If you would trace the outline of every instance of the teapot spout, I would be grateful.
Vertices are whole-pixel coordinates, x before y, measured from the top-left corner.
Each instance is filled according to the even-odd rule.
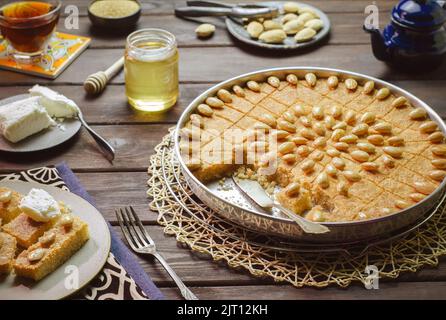
[[[389,51],[385,43],[385,42],[384,38],[379,30],[380,29],[372,28],[368,28],[364,25],[364,30],[369,33],[370,33],[371,37],[371,41],[373,53],[376,58],[382,61],[388,61],[390,60],[390,56]]]

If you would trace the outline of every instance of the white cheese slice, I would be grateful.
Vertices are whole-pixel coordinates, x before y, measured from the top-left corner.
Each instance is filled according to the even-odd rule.
[[[63,95],[56,92],[49,88],[37,85],[36,85],[29,90],[29,91],[32,96],[36,96],[40,97],[40,101],[41,105],[45,108],[50,116],[57,118],[71,118],[76,117],[79,111],[78,107],[75,102],[69,99]]]
[[[39,97],[31,97],[26,99],[14,102],[6,105],[0,106],[0,131],[6,139],[14,143],[18,142],[55,124],[44,108],[39,103]]]
[[[55,218],[61,214],[60,207],[57,201],[47,192],[45,190],[32,188],[28,194],[22,198],[19,207],[25,214],[35,221],[42,222],[46,222],[51,220]]]

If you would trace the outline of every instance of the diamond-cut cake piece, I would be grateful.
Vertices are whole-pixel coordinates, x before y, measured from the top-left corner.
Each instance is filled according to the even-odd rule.
[[[38,281],[56,269],[76,253],[85,243],[89,238],[88,225],[79,218],[74,216],[64,215],[53,228],[49,230],[34,244],[19,254],[14,264],[14,270],[17,275]]]
[[[0,232],[0,274],[9,274],[12,269],[14,259],[16,250],[16,239],[8,234]]]
[[[0,130],[6,139],[13,143],[18,142],[51,126],[55,125],[55,123],[48,114],[44,107],[39,104],[39,97],[29,97],[29,98],[11,103],[12,104],[5,105],[0,108]]]
[[[0,187],[0,226],[9,222],[18,216],[21,212],[19,206],[22,196],[18,193],[13,190],[6,188]]]

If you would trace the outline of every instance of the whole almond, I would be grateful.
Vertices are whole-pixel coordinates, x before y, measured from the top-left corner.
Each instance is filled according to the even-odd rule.
[[[42,248],[38,248],[28,253],[27,257],[28,261],[32,262],[36,262],[42,260],[45,255],[47,254],[48,250],[49,249]]]
[[[283,9],[285,13],[298,13],[300,8],[298,4],[295,2],[285,2],[283,6]]]
[[[382,148],[385,153],[393,157],[394,158],[401,158],[403,153],[402,149],[398,147],[388,146],[386,146]]]
[[[276,119],[272,115],[268,113],[263,113],[259,118],[260,121],[264,123],[273,128],[274,127],[275,127],[277,123]]]
[[[237,85],[234,85],[232,89],[237,96],[240,97],[245,97],[245,93],[243,88]]]
[[[359,162],[367,162],[369,159],[369,155],[367,152],[359,150],[355,150],[350,153],[350,154],[353,159]]]
[[[327,174],[325,172],[321,172],[317,178],[316,177],[316,182],[321,188],[325,189],[329,187],[329,180]]]
[[[407,201],[401,200],[396,200],[395,202],[395,206],[400,209],[404,209],[410,206],[410,205]]]
[[[317,79],[316,75],[313,73],[309,73],[305,74],[305,79],[307,83],[310,87],[312,87],[316,85]]]
[[[275,136],[277,140],[282,140],[287,138],[290,134],[290,133],[284,130],[276,130],[272,132],[272,135],[274,138]]]
[[[440,170],[434,170],[429,172],[429,177],[434,180],[437,181],[443,181],[443,180],[446,176],[446,171]]]
[[[311,130],[307,128],[304,128],[300,130],[299,133],[301,136],[310,140],[314,140],[316,137],[315,133]]]
[[[223,101],[215,97],[208,97],[206,100],[206,104],[213,108],[223,108],[224,106],[224,105]]]
[[[356,115],[354,111],[350,110],[348,110],[345,115],[344,121],[349,125],[354,125],[356,122]]]
[[[358,138],[359,137],[354,134],[349,134],[344,136],[339,139],[340,142],[344,142],[350,144],[356,143],[358,139]]]
[[[338,77],[336,76],[331,76],[327,79],[327,83],[330,89],[336,89],[338,85],[339,81]]]
[[[404,139],[402,137],[396,136],[392,136],[394,137],[390,137],[387,141],[390,146],[400,146],[404,145]]]
[[[299,119],[300,123],[306,127],[311,127],[312,125],[312,121],[306,116],[301,116]]]
[[[332,163],[336,169],[342,170],[344,169],[346,164],[345,165],[345,161],[342,158],[336,157],[332,159]]]
[[[313,170],[315,165],[315,164],[314,160],[310,159],[307,159],[301,163],[301,169],[305,172],[309,172]]]
[[[282,25],[286,24],[289,21],[294,20],[298,18],[298,17],[299,16],[294,13],[288,13],[284,15],[281,20]]]
[[[435,132],[431,133],[428,137],[428,140],[432,143],[442,143],[444,141],[444,137],[443,133],[438,131],[439,132]]]
[[[335,141],[339,141],[346,133],[344,129],[335,129],[332,134],[331,137],[332,140]]]
[[[347,123],[343,121],[339,122],[335,125],[334,125],[332,129],[334,130],[339,129],[344,129],[344,131],[347,127]]]
[[[352,129],[352,133],[358,136],[362,136],[367,134],[368,132],[369,127],[368,125],[364,123],[361,123],[357,125]]]
[[[442,157],[446,156],[446,145],[441,145],[439,146],[434,146],[431,151],[435,155]]]
[[[338,193],[343,196],[348,197],[348,192],[349,188],[347,184],[343,181],[342,181],[338,183],[337,188],[336,188]]]
[[[349,145],[347,143],[343,142],[338,142],[334,144],[334,146],[337,150],[342,151],[347,151],[349,147]]]
[[[410,119],[415,120],[422,120],[426,119],[427,115],[427,111],[422,108],[416,108],[410,112],[409,115]]]
[[[346,179],[351,182],[357,182],[362,179],[361,178],[360,174],[358,172],[350,170],[345,170],[347,171],[343,171],[343,174]]]
[[[297,19],[295,19],[304,24],[308,21],[314,18],[316,18],[315,17],[314,13],[310,12],[299,12],[299,15]],[[315,30],[311,29],[312,30],[316,32]]]
[[[332,148],[328,148],[330,149],[326,149],[328,150],[326,151],[329,156],[332,157],[339,157],[340,153],[341,154],[338,150]]]
[[[202,115],[207,117],[211,117],[213,115],[213,111],[211,107],[210,107],[206,104],[199,104],[197,108],[198,113]]]
[[[361,165],[362,168],[367,171],[374,172],[378,171],[379,167],[379,165],[373,162],[363,162]]]
[[[322,137],[319,137],[315,139],[313,143],[313,146],[317,148],[324,148],[326,145],[326,138]]]
[[[196,35],[200,38],[207,38],[214,34],[215,30],[216,29],[214,25],[207,23],[203,23],[205,24],[200,24],[195,30]]]
[[[423,200],[426,196],[424,194],[418,193],[413,193],[409,195],[409,197],[412,201],[417,202],[419,202]]]
[[[260,22],[256,21],[252,21],[247,25],[247,29],[246,29],[251,38],[257,39],[261,35],[264,30],[264,28],[262,24]]]
[[[294,74],[288,74],[286,77],[287,82],[291,83],[289,84],[297,85],[298,81],[298,77]]]
[[[291,163],[295,163],[297,160],[297,158],[295,154],[285,154],[282,158],[284,161],[291,164]]]
[[[269,76],[267,80],[268,84],[269,84],[273,87],[278,88],[280,86],[280,82],[279,78],[278,78],[274,76]]]
[[[292,182],[294,183],[290,183],[285,189],[285,194],[290,197],[295,197],[299,194],[300,190],[300,184],[296,182]]]
[[[294,148],[295,150],[295,144],[293,142],[287,141],[289,142],[285,142],[279,145],[278,150],[279,153],[283,154],[287,154],[293,152]]]
[[[357,148],[370,154],[377,152],[376,151],[376,149],[374,145],[366,142],[359,142],[361,143],[357,143]]]
[[[333,164],[328,164],[326,167],[326,171],[329,176],[336,177],[338,173],[338,171],[334,166]]]
[[[396,98],[392,103],[391,106],[397,108],[401,108],[407,105],[407,101],[408,103],[407,98],[401,96],[401,97]]]
[[[277,29],[281,29],[283,28],[281,24],[281,23],[278,22],[273,20],[265,20],[263,23],[264,30],[267,31]]]
[[[292,111],[285,111],[282,116],[285,120],[291,123],[293,123],[297,120],[296,117]]]
[[[364,88],[363,91],[365,94],[369,94],[373,92],[375,87],[375,85],[374,81],[368,81],[364,84]]]
[[[431,194],[436,188],[436,186],[435,186],[430,183],[423,181],[418,181],[414,183],[414,187],[416,191],[422,194],[427,195]]]
[[[308,115],[311,111],[310,107],[309,107],[305,105],[298,104],[294,106],[293,109],[296,116],[304,116]]]
[[[218,98],[224,102],[229,103],[233,102],[232,101],[232,97],[231,93],[228,90],[224,89],[219,89],[217,93]]]
[[[348,90],[352,90],[352,91],[356,90],[356,89],[358,85],[357,81],[351,78],[349,78],[345,80],[345,85]]]
[[[255,81],[251,80],[246,83],[248,84],[246,84],[249,89],[255,92],[260,92],[260,85]]]
[[[309,155],[310,151],[310,150],[306,145],[302,145],[298,147],[296,151],[300,156],[305,157]]]
[[[277,44],[282,43],[286,39],[287,35],[284,30],[279,29],[276,29],[272,30],[266,31],[260,34],[259,39],[260,40],[266,43]]]
[[[280,120],[277,121],[277,127],[278,129],[287,131],[291,133],[297,132],[296,131],[296,126],[285,120],[280,119]]]
[[[315,150],[312,154],[311,152],[311,158],[316,161],[321,161],[324,157],[324,152],[323,152],[319,150]]]
[[[435,132],[438,128],[438,124],[433,121],[428,121],[424,123],[419,127],[421,133],[430,133]]]
[[[385,100],[390,94],[390,90],[388,88],[384,87],[384,88],[379,89],[376,95],[376,98],[379,100]]]
[[[283,29],[287,35],[293,35],[305,28],[303,23],[297,19],[295,19],[289,21],[283,25]]]
[[[336,123],[335,119],[332,116],[328,115],[324,118],[324,123],[326,128],[328,129],[332,129],[333,127]]]
[[[197,114],[194,114],[190,115],[190,120],[192,125],[199,128],[203,128],[204,124],[203,120],[201,116]]]
[[[361,122],[368,124],[374,123],[376,118],[375,114],[371,112],[367,112],[363,114],[360,119]]]
[[[389,168],[393,168],[395,167],[395,163],[394,159],[393,159],[390,157],[386,155],[383,155],[382,158],[382,160],[385,166]]]
[[[259,130],[263,130],[265,132],[269,132],[271,129],[271,127],[267,124],[263,122],[256,122],[253,127],[254,129]]]
[[[435,159],[431,160],[431,162],[433,166],[434,167],[438,169],[442,169],[442,170],[446,169],[446,159]]]
[[[318,19],[311,19],[305,23],[305,27],[310,28],[316,31],[317,32],[321,30],[324,26],[324,22],[322,20]]]
[[[293,143],[295,143],[297,145],[306,145],[308,143],[308,139],[305,138],[300,136],[296,136],[291,139]]]
[[[335,105],[330,108],[330,113],[333,118],[337,119],[341,117],[342,115],[342,107],[338,105]]]
[[[378,133],[383,134],[390,134],[392,131],[392,127],[389,123],[381,122],[372,126],[371,128]]]
[[[376,146],[382,146],[384,143],[384,137],[382,135],[374,134],[376,135],[371,135],[367,137],[368,142]]]
[[[320,136],[325,136],[326,132],[325,126],[321,123],[319,122],[314,124],[313,129],[317,135],[318,134]]]

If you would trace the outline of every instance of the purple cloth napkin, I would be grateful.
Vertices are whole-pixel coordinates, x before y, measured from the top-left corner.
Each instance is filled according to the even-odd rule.
[[[108,224],[111,235],[111,251],[115,257],[145,294],[152,300],[159,300],[164,299],[163,295],[153,282],[148,274],[143,269],[137,261],[134,255],[125,245],[113,229],[110,224]],[[72,193],[76,194],[84,199],[94,206],[96,206],[94,200],[86,191],[70,168],[64,162],[56,166],[60,176]]]

